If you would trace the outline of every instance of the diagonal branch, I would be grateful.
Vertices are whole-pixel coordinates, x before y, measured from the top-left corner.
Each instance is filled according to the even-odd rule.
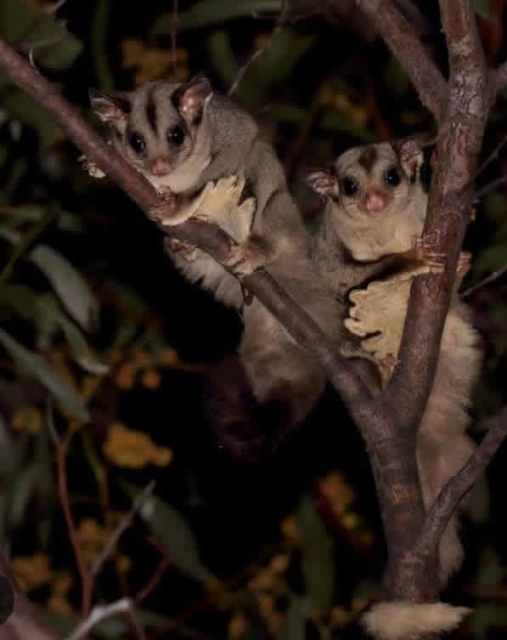
[[[358,7],[365,13],[375,26],[395,57],[403,67],[416,89],[423,104],[433,115],[438,122],[443,120],[447,104],[448,91],[446,82],[427,49],[421,42],[415,30],[407,19],[396,7],[392,0],[356,0]]]
[[[334,345],[330,343],[317,324],[276,282],[266,270],[259,271],[243,279],[244,286],[254,294],[284,326],[295,339],[319,358],[332,383],[341,394],[352,415],[363,427],[362,432],[367,441],[384,438],[392,431],[392,421],[389,415],[375,409],[376,404],[367,388],[346,360],[335,352]],[[0,39],[0,67],[10,79],[50,112],[80,150],[93,161],[146,212],[162,202],[148,181],[100,138],[81,116],[78,110],[68,103],[58,91],[20,55],[4,41]],[[163,232],[193,244],[207,252],[220,263],[225,262],[230,252],[233,242],[220,228],[200,221],[188,221],[180,225],[160,228]]]
[[[418,277],[413,285],[399,356],[400,364],[396,369],[386,394],[387,403],[391,397],[396,399],[401,423],[413,428],[419,423],[433,380],[439,351],[440,340],[449,304],[458,256],[472,207],[473,184],[490,106],[488,90],[488,72],[470,3],[465,0],[452,3],[441,0],[442,19],[448,43],[451,72],[449,103],[445,120],[441,123],[436,152],[438,162],[433,177],[428,206],[428,212],[424,234],[432,243],[435,251],[448,256],[445,274]]]
[[[427,557],[434,553],[450,519],[464,497],[477,481],[507,437],[507,407],[505,407],[494,417],[487,421],[486,426],[490,428],[483,439],[466,464],[447,484],[442,490],[429,511],[420,535],[414,547],[413,554]]]

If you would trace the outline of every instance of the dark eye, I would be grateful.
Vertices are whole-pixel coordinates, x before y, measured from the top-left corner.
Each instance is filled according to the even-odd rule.
[[[399,185],[401,181],[401,177],[398,168],[393,166],[386,170],[384,176],[384,180],[387,185],[391,187],[395,187]]]
[[[347,176],[342,179],[341,184],[342,189],[345,195],[349,197],[353,196],[358,193],[359,189],[359,185],[357,181],[353,178],[349,176]]]
[[[141,155],[145,150],[146,146],[145,141],[142,135],[136,132],[130,132],[128,136],[128,141],[131,147],[137,155]]]
[[[167,137],[168,141],[178,146],[180,146],[183,142],[185,137],[185,133],[182,127],[177,125],[169,129],[167,133]]]

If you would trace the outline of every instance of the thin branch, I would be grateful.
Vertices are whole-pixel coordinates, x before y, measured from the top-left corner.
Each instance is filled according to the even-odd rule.
[[[461,293],[461,297],[465,298],[476,292],[478,290],[488,285],[501,277],[507,273],[507,265],[506,265],[500,269],[495,271],[482,280],[478,283],[470,287]]]
[[[99,573],[103,565],[113,552],[122,534],[128,529],[137,513],[138,513],[147,499],[152,493],[156,485],[156,481],[151,481],[140,494],[136,497],[130,510],[121,520],[102,551],[95,561],[91,569],[91,575],[94,577]]]
[[[345,358],[339,356],[317,324],[276,282],[268,272],[262,269],[243,279],[243,285],[259,299],[296,340],[319,358],[331,381],[341,394],[352,415],[361,424],[371,419],[375,424],[371,429],[363,428],[363,436],[369,440],[375,439],[376,433],[385,434],[390,432],[389,422],[390,416],[378,409],[367,388]],[[149,182],[96,134],[86,123],[75,108],[66,101],[51,83],[35,70],[4,41],[0,39],[0,66],[11,80],[50,112],[75,144],[146,212],[163,203]],[[205,251],[220,263],[227,262],[233,242],[220,228],[201,221],[191,220],[179,225],[160,228],[164,233],[193,244]]]
[[[391,0],[356,0],[358,6],[370,19],[398,61],[402,65],[417,91],[424,106],[430,110],[438,122],[442,120],[445,114],[447,103],[448,90],[446,82],[427,49],[421,42],[412,26]]]
[[[507,437],[507,407],[505,407],[494,417],[487,421],[489,429],[479,445],[463,468],[444,486],[428,513],[422,530],[413,551],[415,555],[428,556],[434,552],[450,519],[464,497],[470,490],[485,470],[500,447]]]
[[[81,582],[81,606],[82,614],[87,616],[91,608],[93,587],[93,579],[86,565],[81,549],[76,525],[70,503],[70,497],[68,489],[67,468],[67,453],[70,442],[70,437],[60,439],[54,430],[53,436],[56,454],[57,476],[57,486],[60,505],[62,509],[70,541],[72,546],[77,567]]]
[[[500,152],[504,147],[507,143],[507,136],[504,136],[498,144],[493,150],[483,163],[480,165],[474,178],[476,180],[479,176],[483,174],[487,167],[495,160],[499,157]]]
[[[107,605],[94,607],[87,618],[81,623],[71,635],[66,638],[66,640],[80,640],[86,637],[89,632],[99,623],[114,616],[128,612],[132,610],[133,604],[131,600],[127,598],[125,598]]]
[[[170,18],[170,30],[169,28],[171,47],[171,55],[172,59],[171,61],[173,74],[176,78],[177,68],[177,45],[178,23],[179,4],[178,0],[173,0],[173,4],[172,11]]]
[[[287,18],[288,5],[287,0],[282,0],[281,10],[274,27],[268,40],[265,45],[254,51],[243,65],[239,69],[234,80],[229,89],[227,95],[230,96],[234,94],[244,77],[246,73],[253,63],[267,51],[272,45],[274,39],[278,33],[282,30],[285,25]]]

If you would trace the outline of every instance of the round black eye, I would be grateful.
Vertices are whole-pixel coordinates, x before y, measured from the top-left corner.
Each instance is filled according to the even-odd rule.
[[[185,132],[181,126],[177,125],[169,129],[167,133],[167,137],[168,141],[178,146],[179,146],[183,143],[185,136]]]
[[[401,181],[401,176],[398,168],[393,166],[386,170],[384,176],[384,180],[387,185],[391,187],[395,187],[399,185]]]
[[[343,191],[345,195],[349,197],[353,196],[358,193],[359,189],[359,185],[357,181],[353,178],[349,176],[345,176],[341,181],[341,186]]]
[[[131,147],[137,155],[141,155],[145,151],[146,145],[145,141],[142,135],[136,132],[130,132],[128,136],[128,141]]]

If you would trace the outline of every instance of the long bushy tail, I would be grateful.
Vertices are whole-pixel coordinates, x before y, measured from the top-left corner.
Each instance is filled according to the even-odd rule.
[[[479,339],[468,318],[468,309],[456,301],[449,312],[443,334],[440,356],[432,391],[423,417],[418,435],[417,453],[420,477],[425,505],[429,508],[447,481],[458,472],[467,461],[475,447],[474,442],[465,434],[470,421],[468,410],[473,389],[479,373],[482,356]],[[462,563],[463,551],[458,535],[458,518],[454,515],[441,539],[439,552],[440,566],[440,580],[443,587],[450,575],[458,569]]]

